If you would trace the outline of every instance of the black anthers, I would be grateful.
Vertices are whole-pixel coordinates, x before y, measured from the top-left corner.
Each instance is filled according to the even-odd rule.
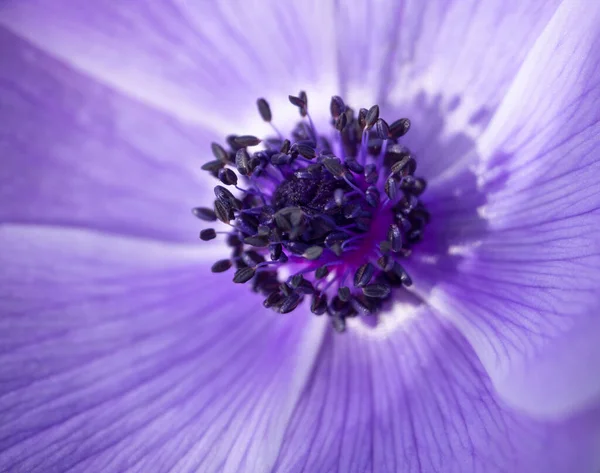
[[[214,188],[215,199],[212,206],[192,208],[193,214],[202,221],[224,223],[224,229],[205,228],[200,233],[200,239],[206,242],[223,237],[231,252],[230,258],[217,261],[211,268],[212,273],[222,273],[234,266],[233,282],[240,284],[248,283],[252,290],[264,296],[263,306],[283,314],[291,312],[308,299],[311,312],[317,315],[327,314],[336,331],[346,331],[348,319],[360,315],[375,315],[395,291],[411,286],[412,280],[400,262],[422,238],[430,217],[420,198],[426,187],[426,180],[415,176],[416,160],[400,140],[410,130],[410,122],[406,117],[389,123],[381,117],[379,105],[359,109],[357,114],[338,96],[332,97],[329,106],[331,132],[324,134],[318,132],[308,112],[308,97],[302,90],[298,95],[290,95],[289,100],[299,111],[303,118],[285,138],[272,123],[273,117],[269,103],[261,97],[256,102],[260,118],[271,125],[278,136],[262,138],[246,134],[228,135],[225,146],[215,143],[211,145],[212,155],[201,168],[220,181]],[[283,267],[288,269],[289,277],[283,278]]]

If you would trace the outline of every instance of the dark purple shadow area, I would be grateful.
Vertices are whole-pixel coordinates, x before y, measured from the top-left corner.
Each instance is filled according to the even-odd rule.
[[[411,128],[404,141],[417,159],[416,175],[427,179],[428,187],[421,198],[431,215],[431,220],[426,229],[423,241],[416,245],[411,256],[402,262],[420,291],[430,289],[438,282],[459,278],[458,268],[463,257],[457,252],[457,248],[473,245],[482,240],[487,232],[487,223],[477,210],[486,203],[486,195],[477,187],[477,180],[472,168],[479,160],[476,154],[475,141],[464,133],[448,133],[448,124],[453,114],[460,106],[460,97],[454,97],[446,101],[440,96],[428,97],[422,92],[410,103],[396,109],[385,109],[384,118],[391,120],[408,116],[411,120]],[[489,112],[480,109],[472,119],[483,123],[489,120]],[[423,302],[412,294],[400,296],[404,302],[415,303]]]

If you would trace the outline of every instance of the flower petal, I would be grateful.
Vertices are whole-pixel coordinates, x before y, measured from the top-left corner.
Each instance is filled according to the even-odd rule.
[[[466,256],[456,278],[438,287],[429,301],[454,320],[472,342],[498,388],[510,401],[539,415],[560,415],[596,401],[600,396],[597,368],[600,363],[600,327],[597,322],[600,305],[597,284],[600,274],[600,112],[600,6],[586,2],[564,2],[534,47],[500,109],[480,142],[481,155],[486,158],[479,179],[488,201],[482,214],[488,220],[489,232],[480,247],[463,248]]]
[[[349,0],[341,0],[337,13],[340,73],[343,92],[352,103],[378,102],[386,119],[409,117],[412,123],[411,130],[402,140],[418,158],[420,172],[430,181],[439,178],[441,174],[465,167],[474,160],[472,143],[486,127],[521,66],[528,52],[556,9],[560,0],[539,0],[524,2],[517,0],[493,0],[482,3],[477,0],[383,0],[376,2]]]
[[[349,90],[376,89],[376,101],[383,102],[390,96],[392,103],[405,102],[423,91],[432,96],[441,95],[445,105],[454,113],[453,123],[459,130],[471,122],[485,121],[502,99],[529,50],[555,11],[560,0],[545,1],[493,0],[482,4],[476,0],[436,0],[424,2],[419,0],[380,0],[373,9],[373,2],[344,0],[340,2],[338,16],[340,45],[340,59]]]
[[[265,310],[255,296],[227,281],[231,275],[205,276],[204,256],[183,247],[105,236],[77,230],[6,226],[0,232],[0,255],[0,470],[36,472],[59,471],[268,471],[275,459],[288,419],[318,350],[322,325],[314,318],[282,317]]]
[[[70,64],[119,90],[155,107],[165,110],[187,120],[213,127],[222,133],[230,127],[232,121],[249,112],[256,122],[255,100],[268,92],[297,93],[297,89],[323,81],[334,81],[335,55],[334,30],[329,24],[332,14],[332,1],[304,0],[282,3],[276,0],[262,1],[195,2],[168,0],[126,3],[103,0],[84,5],[75,0],[26,0],[7,4],[1,16],[2,24]]]
[[[294,413],[276,468],[276,472],[324,471],[342,471],[346,473],[385,472],[505,473],[553,473],[592,472],[599,466],[595,448],[598,440],[600,413],[593,411],[588,419],[573,419],[560,422],[539,422],[513,411],[498,399],[484,370],[467,341],[453,328],[422,307],[410,316],[402,311],[411,310],[404,306],[399,312],[409,318],[399,327],[360,331],[355,325],[343,335],[328,333],[309,385]]]
[[[0,172],[0,221],[72,226],[166,240],[190,241],[197,237],[198,224],[189,210],[194,206],[210,204],[209,187],[200,167],[210,149],[211,135],[204,130],[184,124],[95,82],[55,60],[23,40],[0,28],[0,42],[3,52],[0,61],[0,92],[3,102],[0,112],[0,147],[3,162]]]

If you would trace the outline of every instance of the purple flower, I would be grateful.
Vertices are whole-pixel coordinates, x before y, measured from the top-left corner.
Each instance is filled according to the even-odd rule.
[[[44,0],[6,1],[0,4],[0,414],[0,472],[222,472],[595,473],[600,466],[600,329],[598,283],[600,272],[600,4],[588,1],[316,1],[167,1],[139,2]],[[271,105],[274,124],[287,136],[300,117],[286,97],[306,89],[311,116],[322,134],[335,135],[328,123],[330,98],[337,94],[356,110],[378,104],[384,119],[411,118],[410,132],[399,140],[415,157],[428,189],[418,198],[431,216],[421,239],[401,261],[414,285],[393,290],[389,307],[377,308],[377,315],[348,318],[345,334],[335,333],[327,318],[311,315],[308,300],[284,316],[262,306],[264,297],[230,281],[234,273],[211,274],[212,263],[231,256],[222,236],[198,243],[199,222],[190,215],[190,207],[213,205],[215,180],[199,168],[210,159],[210,144],[232,133],[265,137],[273,133],[256,112],[256,98],[265,97]]]

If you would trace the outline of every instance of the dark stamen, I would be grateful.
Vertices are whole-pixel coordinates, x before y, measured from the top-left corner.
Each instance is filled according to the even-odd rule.
[[[275,243],[270,245],[270,256],[272,261],[277,261],[281,257],[283,248],[281,244],[279,243]]]
[[[216,233],[214,229],[210,228],[209,229],[205,229],[200,232],[200,239],[204,241],[208,241],[213,239],[216,238]]]
[[[244,283],[250,280],[255,274],[255,269],[250,267],[244,267],[237,270],[236,270],[233,281],[236,283]]]
[[[329,157],[323,159],[322,163],[331,174],[336,178],[342,178],[346,172],[339,159],[334,157]]]
[[[305,108],[307,108],[308,102],[307,95],[305,91],[300,91],[299,96],[298,96],[303,103],[305,104]]]
[[[222,168],[224,169],[220,169],[218,173],[218,177],[221,182],[226,185],[237,185],[238,180],[236,175],[231,169],[227,168]]]
[[[354,309],[359,313],[361,313],[367,315],[371,315],[372,313],[372,307],[366,302],[355,297],[351,301],[351,303]]]
[[[308,260],[317,260],[321,256],[323,252],[323,248],[319,246],[311,246],[313,247],[309,247],[303,254],[303,257],[307,259]]]
[[[261,143],[260,139],[254,136],[250,135],[241,135],[243,136],[238,136],[234,138],[234,142],[237,146],[242,147],[255,146]]]
[[[297,147],[297,151],[303,156],[308,159],[314,159],[317,155],[316,151],[310,146],[306,144],[299,144]]]
[[[192,209],[192,213],[198,218],[205,221],[210,222],[216,221],[217,220],[217,216],[216,216],[214,211],[208,208],[202,207],[197,207]]]
[[[372,284],[366,286],[362,288],[364,295],[368,297],[379,298],[383,298],[387,297],[390,293],[390,287],[385,284]]]
[[[319,293],[313,296],[311,304],[311,312],[317,315],[321,315],[325,313],[327,309],[327,295]]]
[[[214,160],[206,163],[202,166],[201,167],[202,170],[205,170],[210,172],[214,174],[216,173],[223,168],[224,164],[222,161],[218,160]]]
[[[395,223],[389,226],[387,234],[387,240],[390,244],[391,251],[395,252],[399,252],[402,248],[403,241],[402,240],[402,236],[399,228]]]
[[[315,271],[315,275],[317,279],[321,279],[325,277],[329,274],[329,269],[325,266],[321,266]]]
[[[231,268],[232,264],[232,262],[227,259],[223,259],[225,260],[220,260],[216,262],[212,265],[211,271],[214,273],[218,273],[226,271]]]
[[[245,251],[242,255],[242,261],[250,267],[256,267],[260,265],[265,262],[265,258],[254,250]]]
[[[411,165],[412,159],[410,155],[406,154],[401,154],[400,159],[393,164],[390,168],[392,176],[403,173],[406,168]]]
[[[391,124],[389,128],[391,137],[396,139],[401,137],[405,135],[409,131],[411,123],[409,119],[405,118],[396,121]]]
[[[368,113],[368,110],[364,108],[360,108],[357,120],[360,130],[361,131],[365,128],[366,124],[366,117]]]
[[[412,284],[412,280],[408,274],[400,264],[396,262],[394,262],[392,267],[391,270],[399,277],[401,282],[406,286],[411,286]]]
[[[246,149],[247,148],[242,148],[236,152],[235,162],[237,170],[241,175],[246,176],[250,174],[250,157]]]
[[[300,110],[301,115],[304,116],[306,115],[306,108],[307,104],[299,97],[298,97],[290,95],[288,97],[290,102],[294,105],[298,107]]]
[[[279,307],[285,298],[285,296],[279,292],[273,292],[264,300],[263,305],[266,308]]]
[[[280,153],[285,154],[287,154],[289,151],[291,147],[291,143],[290,140],[286,139],[285,139],[282,144],[280,149]]]
[[[266,122],[271,122],[272,118],[272,115],[270,107],[268,103],[264,98],[261,98],[257,100],[257,105],[261,118]]]
[[[269,240],[266,236],[262,236],[256,235],[257,236],[252,236],[244,238],[244,243],[255,247],[267,247],[269,244]]]
[[[366,263],[358,268],[354,276],[354,285],[358,287],[365,287],[369,283],[375,272],[375,267],[370,263]]]
[[[214,204],[214,212],[217,218],[224,223],[229,223],[234,217],[232,209],[229,205],[218,200]]]
[[[341,131],[346,127],[347,123],[347,115],[343,114],[338,117],[337,117],[335,121],[334,126],[336,130]]]
[[[375,131],[377,135],[380,139],[387,139],[390,135],[389,127],[386,121],[380,118],[376,121],[375,127]]]
[[[227,164],[229,160],[229,156],[225,149],[218,144],[216,143],[212,143],[211,145],[211,149],[213,154],[217,159],[226,164]]]
[[[236,207],[236,199],[234,195],[230,191],[225,188],[221,186],[215,186],[214,191],[215,195],[218,201],[229,206],[231,208]]]
[[[280,313],[284,314],[288,313],[292,311],[298,306],[302,299],[301,295],[297,293],[292,293],[284,299],[279,309]]]
[[[389,198],[391,201],[395,200],[398,194],[398,184],[396,180],[392,177],[389,177],[386,181],[385,183],[384,190],[386,194]]]
[[[340,287],[338,290],[338,296],[341,300],[345,302],[349,301],[351,297],[351,293],[349,288],[347,287]]]
[[[330,111],[333,118],[336,119],[342,115],[345,111],[346,107],[344,102],[342,98],[338,96],[333,96],[330,103]]]
[[[376,123],[379,118],[379,109],[378,105],[373,105],[368,111],[365,118],[365,127],[367,130],[371,128]]]
[[[354,110],[346,105],[341,97],[333,96],[329,105],[331,131],[328,135],[319,134],[308,111],[308,97],[302,90],[297,96],[289,96],[289,100],[306,119],[299,121],[287,139],[272,122],[271,108],[263,97],[256,102],[261,119],[270,124],[276,135],[262,140],[256,136],[232,134],[226,137],[226,147],[213,143],[211,147],[213,157],[201,167],[221,182],[214,189],[214,208],[198,207],[191,210],[197,218],[209,222],[220,221],[229,226],[226,232],[207,227],[199,233],[203,241],[214,240],[219,233],[226,233],[225,243],[231,248],[231,259],[218,260],[211,269],[215,274],[235,266],[234,283],[250,283],[252,290],[263,295],[263,306],[281,313],[292,312],[308,295],[311,311],[318,315],[327,313],[335,330],[345,331],[347,319],[362,314],[376,314],[394,291],[410,286],[412,280],[399,262],[410,254],[412,247],[422,239],[430,215],[419,198],[426,188],[426,180],[415,176],[416,161],[399,139],[409,131],[410,120],[402,118],[389,125],[380,115],[379,106]],[[280,269],[285,268],[293,275],[282,281]],[[254,152],[247,149],[262,144],[262,149]],[[378,256],[377,264],[367,261]],[[349,277],[354,284],[345,285]]]

